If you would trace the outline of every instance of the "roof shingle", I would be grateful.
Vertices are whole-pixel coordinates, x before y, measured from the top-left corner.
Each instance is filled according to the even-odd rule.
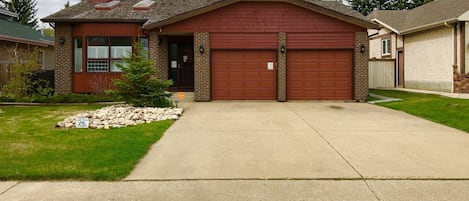
[[[241,0],[193,0],[189,1],[185,0],[155,0],[155,6],[148,10],[135,10],[131,7],[141,0],[121,0],[121,5],[111,10],[97,10],[93,7],[98,4],[84,1],[66,9],[60,11],[42,19],[45,22],[85,22],[89,21],[110,22],[146,22],[145,25],[161,22],[172,18],[181,15],[200,9],[215,5],[219,3],[232,2],[238,2]],[[317,6],[363,23],[370,26],[374,26],[371,21],[367,19],[362,15],[339,2],[327,0],[328,1],[318,0],[293,0],[307,3],[313,6]]]
[[[451,22],[458,21],[461,15],[469,11],[469,0],[436,0],[408,11],[390,10],[375,10],[366,17],[371,20],[376,19],[382,22],[396,30],[401,34],[411,33],[425,28],[426,27],[430,28],[436,24],[442,25],[446,22]]]

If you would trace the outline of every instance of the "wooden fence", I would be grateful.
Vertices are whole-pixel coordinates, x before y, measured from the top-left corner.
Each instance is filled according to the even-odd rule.
[[[370,60],[369,63],[369,88],[391,88],[395,87],[395,60],[391,60],[387,59],[388,60]]]

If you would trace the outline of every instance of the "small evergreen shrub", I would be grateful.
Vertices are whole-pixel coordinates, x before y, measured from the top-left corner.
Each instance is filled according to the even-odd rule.
[[[129,64],[126,66],[118,64],[118,67],[122,69],[122,79],[118,79],[112,80],[116,89],[108,91],[108,93],[116,97],[120,97],[129,104],[139,107],[173,107],[174,105],[170,98],[171,94],[166,91],[172,84],[172,81],[168,80],[161,80],[154,77],[155,71],[152,67],[152,62],[146,57],[147,53],[142,47],[140,43],[134,45],[136,52],[129,58],[124,58],[124,61]]]

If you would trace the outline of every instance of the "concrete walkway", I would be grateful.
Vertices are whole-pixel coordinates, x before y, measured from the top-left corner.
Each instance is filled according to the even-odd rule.
[[[378,88],[376,89],[383,90],[394,90],[411,92],[418,93],[430,94],[444,96],[452,98],[467,99],[469,99],[469,93],[453,93],[436,91],[422,90],[417,89],[401,88],[395,87],[397,88]]]
[[[0,200],[199,200],[348,200],[352,201],[383,200],[469,200],[469,134],[400,112],[369,104],[333,102],[213,102],[209,103],[184,103],[185,115],[171,127],[160,141],[154,145],[147,155],[130,175],[123,182],[0,182]]]

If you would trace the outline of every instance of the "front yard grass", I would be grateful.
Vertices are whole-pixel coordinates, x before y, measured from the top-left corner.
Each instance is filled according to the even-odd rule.
[[[56,123],[77,112],[97,109],[104,106],[94,105],[83,105],[81,106],[0,106],[4,113],[0,113],[0,180],[118,180],[127,176],[140,159],[146,154],[152,144],[159,140],[167,128],[169,128],[173,121],[162,121],[133,127],[105,130],[79,129],[54,129]]]
[[[468,132],[469,132],[469,99],[458,99],[434,95],[388,90],[370,90],[370,93],[396,98],[402,99],[402,101],[383,103],[378,103],[378,105],[406,112],[413,115],[417,116],[439,123]]]

